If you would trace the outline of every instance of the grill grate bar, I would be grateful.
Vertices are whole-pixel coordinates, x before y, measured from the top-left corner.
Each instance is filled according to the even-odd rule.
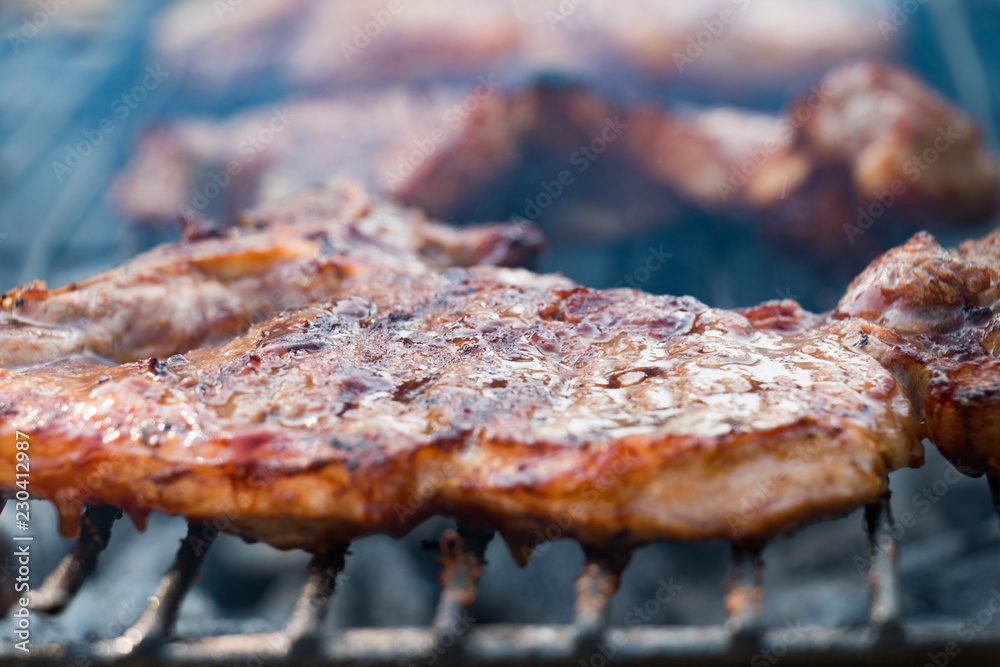
[[[56,567],[39,588],[29,594],[29,609],[50,614],[58,614],[71,602],[88,576],[94,572],[100,555],[109,543],[113,523],[123,515],[120,509],[107,506],[88,506],[83,514],[80,527],[80,534],[71,552]]]
[[[734,543],[728,576],[726,582],[726,593],[724,603],[726,615],[726,629],[732,634],[734,641],[752,644],[756,642],[763,628],[764,606],[763,572],[764,564],[761,554],[764,545],[756,544],[738,544]]]
[[[608,625],[610,605],[610,601],[620,586],[621,575],[631,558],[631,552],[606,552],[587,549],[583,570],[575,583],[576,599],[574,626],[578,634],[578,640],[581,645],[588,644],[598,638]]]
[[[865,515],[870,551],[873,555],[868,581],[871,592],[871,604],[869,618],[872,631],[881,638],[897,640],[902,632],[902,598],[899,565],[899,548],[893,530],[894,526],[889,498],[887,494],[878,502],[866,507]]]
[[[278,634],[231,635],[192,641],[175,641],[157,647],[153,653],[111,657],[80,644],[40,646],[33,649],[31,663],[49,665],[84,664],[147,665],[156,664],[160,667],[200,665],[349,665],[353,667],[384,665],[406,665],[435,646],[437,634],[426,628],[351,629],[319,641],[313,654],[292,664]],[[891,644],[877,641],[863,628],[836,628],[821,626],[797,627],[795,641],[789,641],[787,626],[765,629],[760,636],[762,645],[786,645],[787,651],[781,658],[780,667],[815,667],[821,665],[863,663],[884,666],[924,664],[928,652],[940,652],[947,643],[955,640],[955,624],[925,624],[908,627],[904,642]],[[668,660],[685,665],[748,665],[755,658],[756,647],[731,644],[731,634],[721,626],[608,628],[598,640],[616,645],[615,665],[661,664]],[[548,667],[579,665],[580,657],[575,626],[558,625],[493,625],[472,627],[462,653],[440,654],[435,665],[481,664],[500,665],[544,664]],[[1000,648],[1000,630],[987,628],[961,648],[961,664],[995,664]],[[11,643],[0,644],[0,660],[13,659],[15,653]]]
[[[182,540],[173,564],[162,579],[154,595],[150,597],[146,607],[135,624],[121,636],[108,642],[111,653],[123,655],[131,653],[138,648],[146,649],[157,646],[166,641],[172,630],[182,599],[189,589],[208,550],[219,532],[207,524],[189,524],[187,536]]]
[[[292,644],[302,647],[313,642],[321,635],[335,590],[337,577],[344,567],[349,544],[337,544],[329,550],[316,553],[309,565],[307,580],[291,616],[282,633]]]
[[[191,641],[168,639],[180,604],[217,532],[204,524],[191,524],[173,565],[135,625],[118,638],[89,645],[82,642],[39,646],[30,657],[33,664],[65,664],[68,659],[95,664],[142,665],[185,665],[211,663],[382,665],[410,664],[412,656],[436,653],[442,664],[488,663],[497,665],[533,662],[550,666],[577,664],[588,643],[614,647],[617,662],[630,665],[671,658],[688,664],[727,665],[746,663],[763,644],[786,645],[785,667],[863,659],[873,664],[908,665],[955,639],[953,625],[902,626],[898,547],[888,493],[865,509],[866,528],[872,553],[870,625],[850,628],[822,626],[795,628],[796,640],[789,644],[787,628],[764,625],[763,543],[734,543],[725,596],[726,625],[626,628],[608,626],[608,609],[632,552],[587,549],[584,568],[576,583],[576,612],[572,625],[464,625],[466,632],[454,633],[447,644],[442,639],[475,602],[478,583],[486,564],[485,551],[494,533],[461,529],[442,533],[442,594],[432,627],[375,628],[351,629],[331,635],[322,631],[339,573],[344,568],[347,543],[313,556],[306,585],[285,630],[277,633],[221,636]],[[963,661],[1000,654],[1000,631],[982,632],[962,647]],[[102,541],[105,545],[119,510],[88,507],[88,522],[108,524]],[[0,663],[14,651],[9,642],[0,642]],[[74,553],[95,540],[82,534]],[[1000,485],[992,478],[989,485],[996,501]]]
[[[435,637],[435,645],[447,650],[450,654],[462,654],[464,642],[468,635],[466,631],[475,621],[470,612],[477,596],[479,581],[486,563],[485,553],[494,533],[490,531],[478,531],[459,527],[457,531],[449,529],[442,533],[440,540],[442,567],[441,575],[442,591],[431,629]]]

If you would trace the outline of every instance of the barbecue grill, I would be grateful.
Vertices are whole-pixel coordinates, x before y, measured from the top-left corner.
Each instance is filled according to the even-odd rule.
[[[311,664],[378,665],[485,664],[591,665],[664,663],[709,665],[934,664],[997,664],[1000,660],[1000,627],[987,624],[968,641],[956,635],[958,615],[910,623],[904,615],[899,547],[888,497],[864,511],[864,529],[872,558],[866,563],[870,600],[867,622],[844,627],[827,624],[800,626],[769,622],[764,613],[764,544],[734,544],[724,587],[724,624],[623,626],[611,620],[610,601],[629,559],[626,553],[587,553],[575,586],[575,607],[572,623],[477,624],[471,613],[492,535],[461,527],[443,531],[435,548],[441,552],[441,594],[430,625],[415,627],[365,627],[330,631],[325,619],[342,578],[348,544],[313,555],[295,607],[280,631],[225,633],[208,637],[188,637],[174,630],[185,595],[190,591],[218,533],[212,525],[189,525],[170,568],[158,583],[148,582],[148,605],[126,612],[125,630],[108,637],[66,636],[57,641],[33,642],[28,665],[288,665]],[[0,272],[5,287],[47,274],[56,283],[115,263],[108,248],[117,247],[122,257],[162,239],[161,232],[130,229],[122,239],[114,214],[100,198],[136,130],[170,105],[169,83],[108,136],[108,150],[93,155],[86,169],[72,174],[53,198],[47,190],[52,159],[61,159],[65,145],[107,113],[100,101],[113,96],[121,79],[141,70],[142,27],[165,2],[119,3],[121,11],[82,47],[89,60],[60,77],[52,89],[30,88],[30,80],[49,80],[71,48],[45,34],[30,43],[0,78],[0,84],[23,87],[4,94],[11,113],[0,118],[0,158],[3,168],[0,220],[38,220],[31,229],[0,227]],[[958,96],[962,106],[979,117],[991,137],[993,110],[983,92],[991,88],[980,59],[996,62],[994,54],[977,52],[963,16],[967,13],[989,26],[997,10],[977,1],[929,6],[910,23],[915,35],[912,59],[918,66],[939,50],[950,72],[925,72],[935,85]],[[82,592],[105,576],[97,566],[121,513],[116,507],[88,507],[73,549],[31,594],[33,616],[60,614]],[[673,285],[673,292],[690,292],[717,306],[783,296],[807,299],[831,287],[817,277],[793,272],[790,279],[771,285],[747,279],[757,295],[715,289],[693,276]],[[642,242],[609,253],[605,248],[556,250],[552,265],[591,285],[612,284],[647,246]],[[8,631],[0,639],[0,663],[23,659]],[[760,249],[754,245],[742,255],[729,255],[735,264],[757,266]],[[644,286],[652,291],[666,288],[666,272]],[[114,599],[105,609],[92,609],[93,616],[116,617]],[[985,581],[980,592],[984,604],[994,583]],[[998,485],[991,480],[994,506],[1000,505]],[[695,253],[689,261],[707,266],[706,258]],[[43,118],[30,115],[37,106],[49,111]],[[705,246],[704,234],[696,233],[693,242]],[[5,540],[9,551],[19,543]],[[805,303],[814,309],[830,304]],[[45,97],[59,87],[61,95]]]

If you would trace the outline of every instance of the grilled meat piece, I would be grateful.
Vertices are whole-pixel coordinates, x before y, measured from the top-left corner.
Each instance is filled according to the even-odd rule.
[[[363,190],[354,184],[346,183],[317,190],[244,219],[245,225],[222,234],[200,234],[203,238],[162,246],[140,255],[121,267],[51,291],[39,281],[3,294],[0,315],[0,369],[50,362],[64,356],[85,352],[122,363],[149,356],[164,357],[200,346],[228,340],[280,309],[302,306],[339,292],[352,282],[385,271],[419,272],[446,266],[479,264],[520,265],[532,262],[541,250],[542,240],[536,230],[524,224],[490,225],[460,230],[426,220],[421,214],[386,205],[374,205]],[[200,235],[189,229],[189,239]]]
[[[955,250],[943,249],[931,235],[923,232],[878,258],[852,283],[834,313],[834,317],[860,317],[892,330],[900,339],[895,346],[871,350],[874,356],[908,385],[915,404],[923,413],[924,433],[960,470],[972,475],[987,473],[1000,476],[1000,230],[980,239],[963,243]]]
[[[515,89],[502,86],[489,76],[470,88],[437,87],[416,91],[400,87],[297,102],[276,110],[253,110],[224,121],[186,120],[157,127],[141,140],[115,185],[115,198],[126,217],[154,227],[173,223],[179,213],[205,215],[232,224],[246,206],[268,207],[313,182],[343,175],[361,182],[376,195],[421,209],[436,219],[490,220],[510,217],[513,205],[523,218],[536,219],[515,196],[521,186],[517,179],[528,179],[533,196],[540,183],[529,174],[542,173],[550,162],[553,178],[564,169],[572,172],[574,180],[545,216],[552,236],[605,236],[645,230],[662,223],[663,212],[670,208],[669,194],[640,173],[621,136],[629,121],[610,101],[579,88],[543,85]],[[593,166],[580,173],[581,149],[603,133],[613,141]],[[291,119],[265,143],[254,142],[277,115]],[[611,211],[617,224],[586,225],[594,210]],[[214,188],[213,179],[229,183],[216,198],[203,197],[204,188]]]
[[[809,90],[790,102],[779,117],[722,108],[672,118],[650,110],[635,118],[636,129],[626,137],[637,144],[634,153],[663,184],[677,189],[685,199],[710,210],[744,210],[758,212],[771,236],[785,240],[804,241],[817,248],[854,244],[872,225],[917,227],[931,223],[969,224],[987,221],[996,209],[1000,179],[997,164],[974,121],[908,71],[872,60],[834,68]]]
[[[892,228],[932,223],[965,224],[985,221],[997,207],[998,169],[972,121],[909,73],[877,62],[862,62],[835,68],[777,117],[724,107],[677,115],[653,106],[627,108],[582,87],[548,84],[510,89],[487,77],[468,92],[442,87],[416,93],[402,88],[296,103],[283,110],[254,111],[224,122],[186,121],[158,128],[142,140],[116,186],[118,200],[128,217],[154,224],[176,218],[178,211],[193,210],[230,220],[246,204],[266,205],[321,177],[344,175],[359,179],[377,194],[421,209],[437,219],[496,219],[512,215],[542,220],[553,238],[605,240],[636,234],[671,221],[671,212],[685,206],[735,218],[752,217],[775,240],[806,244],[820,252],[842,253],[857,242],[880,251]],[[252,141],[278,114],[294,118],[247,160]],[[220,198],[193,195],[211,184],[210,179],[233,179]],[[543,209],[529,200],[558,191]]]
[[[208,216],[232,225],[246,208],[280,201],[297,194],[303,188],[341,174],[361,182],[376,194],[389,190],[397,173],[400,180],[411,173],[439,143],[432,135],[436,129],[453,141],[464,119],[459,115],[466,91],[439,88],[418,93],[392,87],[377,93],[357,94],[331,101],[306,101],[244,113],[222,122],[208,119],[189,119],[154,128],[138,143],[131,161],[115,185],[115,197],[128,217],[149,224],[172,224],[180,214]],[[480,94],[494,94],[484,88]],[[220,185],[221,191],[208,189]]]
[[[916,221],[939,219],[978,223],[989,218],[997,207],[998,167],[975,122],[908,71],[876,62],[863,62],[853,66],[838,68],[823,78],[818,91],[823,98],[820,107],[803,121],[799,141],[819,162],[847,164],[857,201],[866,208],[877,202],[895,210],[891,212]],[[809,107],[806,99],[793,108]]]
[[[871,503],[887,490],[887,471],[922,460],[909,403],[894,377],[861,349],[863,326],[872,341],[891,334],[858,319],[823,324],[791,302],[773,303],[739,313],[712,309],[693,299],[578,287],[566,279],[514,269],[477,267],[436,272],[382,272],[353,283],[349,294],[273,316],[226,345],[115,367],[75,359],[4,374],[0,387],[0,440],[13,441],[15,430],[31,434],[31,489],[58,506],[64,534],[72,534],[84,502],[112,504],[140,518],[153,510],[224,523],[224,529],[283,548],[313,548],[375,531],[402,534],[430,515],[444,512],[474,526],[498,528],[513,544],[531,543],[554,524],[562,534],[596,546],[629,546],[660,539],[756,540]],[[14,449],[0,450],[0,476],[9,492],[14,479]]]

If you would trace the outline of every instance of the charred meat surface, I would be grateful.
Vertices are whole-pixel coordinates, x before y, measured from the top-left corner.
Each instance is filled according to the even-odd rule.
[[[930,234],[921,233],[875,260],[852,284],[834,312],[835,317],[860,317],[892,330],[911,349],[904,353],[902,347],[874,350],[873,355],[909,385],[917,407],[922,406],[925,434],[959,469],[970,474],[1000,474],[1000,231],[983,238],[964,242],[956,249],[944,249]]]
[[[566,535],[595,546],[629,546],[660,539],[753,541],[872,503],[887,490],[887,472],[923,459],[909,402],[896,379],[861,348],[863,327],[872,343],[892,335],[858,319],[822,323],[787,301],[738,312],[712,309],[691,298],[654,296],[631,290],[590,290],[562,278],[513,269],[476,267],[435,272],[383,272],[354,283],[349,293],[273,316],[226,345],[114,367],[73,359],[4,374],[0,389],[0,436],[13,438],[15,429],[32,433],[32,490],[57,504],[64,534],[72,534],[84,502],[112,504],[139,518],[156,510],[197,519],[227,516],[235,533],[284,548],[314,548],[376,531],[402,534],[431,514],[444,513],[471,525],[498,529],[515,545],[534,542],[534,532],[560,520]],[[14,452],[0,454],[1,479],[13,480]]]

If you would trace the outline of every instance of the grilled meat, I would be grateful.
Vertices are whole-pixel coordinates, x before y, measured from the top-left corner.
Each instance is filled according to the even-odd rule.
[[[1000,269],[1000,230],[981,239],[962,243],[956,250],[943,249],[931,235],[923,232],[878,258],[853,282],[834,312],[834,317],[860,317],[892,330],[900,338],[895,346],[871,350],[873,355],[905,383],[923,415],[924,433],[962,471],[974,475],[985,473],[1000,475]]]
[[[115,195],[122,209],[133,219],[152,224],[174,223],[179,214],[208,216],[232,225],[244,209],[257,205],[268,205],[299,193],[303,187],[341,174],[363,183],[373,192],[384,193],[397,173],[409,175],[437,144],[432,134],[437,129],[453,140],[461,128],[461,116],[448,114],[463,101],[465,93],[443,88],[417,93],[395,88],[331,101],[308,101],[244,113],[226,121],[187,120],[154,128],[136,147],[132,160],[115,185]],[[220,191],[207,189],[219,185]],[[494,94],[484,88],[482,94]]]
[[[476,267],[435,272],[375,272],[332,299],[275,315],[226,345],[111,368],[78,358],[4,374],[0,388],[0,438],[13,442],[15,430],[32,436],[31,489],[58,506],[64,534],[72,534],[84,502],[113,504],[140,518],[155,510],[223,524],[223,529],[284,548],[311,548],[376,531],[401,534],[432,514],[445,513],[474,526],[497,528],[514,544],[529,544],[555,524],[562,534],[596,546],[629,546],[663,538],[756,540],[871,503],[887,490],[887,471],[922,460],[909,403],[895,378],[861,349],[864,329],[871,346],[893,334],[859,319],[823,323],[788,301],[739,312],[714,310],[693,299],[577,287],[566,279],[514,269]],[[6,490],[14,483],[14,449],[0,451],[0,467]]]
[[[276,110],[254,110],[225,121],[187,120],[158,127],[143,138],[115,184],[115,197],[126,217],[151,226],[172,224],[179,213],[205,215],[232,225],[239,211],[248,206],[268,207],[318,179],[346,176],[361,182],[376,195],[418,208],[439,219],[501,219],[510,217],[512,204],[524,218],[537,218],[513,197],[520,186],[515,182],[552,164],[552,175],[571,169],[576,182],[545,216],[553,237],[570,228],[573,236],[603,236],[647,229],[662,222],[663,211],[670,209],[669,194],[638,172],[624,141],[616,140],[628,126],[628,118],[609,101],[578,88],[540,85],[522,89],[508,89],[489,76],[470,88],[435,87],[421,92],[399,87],[294,103]],[[603,132],[614,140],[593,166],[579,173],[580,149]],[[290,119],[266,144],[254,141],[277,115]],[[619,224],[585,225],[593,210],[611,211]],[[229,184],[214,198],[203,197],[205,187],[213,187],[212,176]],[[660,202],[664,205],[634,206],[635,201]],[[610,135],[606,127],[620,120]]]
[[[139,256],[123,266],[52,291],[39,281],[3,294],[0,316],[0,368],[16,368],[85,352],[122,363],[149,356],[164,357],[207,344],[228,340],[280,309],[298,307],[335,294],[353,282],[384,271],[420,272],[445,266],[478,264],[519,265],[533,261],[543,245],[537,231],[523,224],[491,225],[459,230],[426,220],[421,214],[385,205],[374,205],[365,192],[353,184],[345,183],[309,193],[246,218],[244,227],[217,234],[198,233],[193,223],[186,241],[159,247]]]
[[[673,118],[649,111],[636,117],[636,128],[627,138],[637,144],[634,154],[666,185],[677,189],[688,200],[710,210],[750,210],[762,217],[771,237],[806,242],[817,248],[855,243],[879,219],[879,226],[917,226],[944,221],[955,225],[987,221],[997,208],[999,170],[974,121],[907,71],[878,62],[866,61],[834,68],[806,92],[791,102],[779,118],[723,108]]]
[[[223,122],[187,121],[156,129],[141,142],[117,185],[117,197],[128,217],[152,223],[176,218],[178,211],[195,211],[229,220],[246,204],[266,205],[321,177],[344,175],[359,179],[379,195],[419,208],[440,219],[496,219],[512,215],[542,220],[555,239],[625,237],[670,222],[670,211],[686,206],[732,217],[752,217],[776,240],[804,243],[836,255],[855,244],[884,249],[872,238],[889,236],[890,228],[934,223],[965,224],[984,221],[996,209],[998,171],[973,122],[908,73],[880,63],[863,62],[836,68],[776,117],[726,107],[676,115],[652,106],[627,108],[584,88],[546,84],[515,90],[487,77],[469,91],[443,87],[420,93],[398,88],[293,104],[284,109],[251,112]],[[278,114],[292,118],[248,161],[247,150]],[[221,196],[211,200],[199,194],[213,179],[232,180]],[[556,192],[544,210],[519,196]]]
[[[974,121],[908,71],[875,62],[865,62],[834,70],[823,79],[819,91],[825,99],[819,109],[804,120],[799,140],[818,161],[847,164],[858,202],[866,208],[877,202],[916,222],[938,218],[964,222],[980,222],[989,218],[997,207],[998,167]]]

